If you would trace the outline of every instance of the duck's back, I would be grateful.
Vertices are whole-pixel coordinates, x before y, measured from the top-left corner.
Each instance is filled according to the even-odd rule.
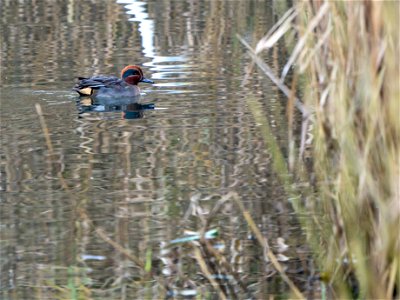
[[[99,92],[99,90],[108,90],[106,89],[115,90],[119,90],[123,89],[128,85],[124,81],[114,76],[110,76],[98,75],[87,78],[85,77],[78,77],[79,80],[73,89],[76,91],[82,96],[91,96]]]

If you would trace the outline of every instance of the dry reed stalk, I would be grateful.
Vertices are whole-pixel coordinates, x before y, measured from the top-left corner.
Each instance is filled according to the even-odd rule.
[[[256,51],[239,35],[237,35],[237,37],[242,44],[249,50],[249,54],[252,58],[253,60],[260,68],[277,86],[288,98],[290,98],[292,93],[290,89],[285,85],[283,81],[282,81],[274,75],[274,73],[270,67],[263,61],[258,57]],[[295,97],[295,104],[297,108],[301,111],[305,119],[309,116],[310,112],[307,107],[304,106],[299,98]]]
[[[398,57],[400,53],[400,41],[398,27],[400,2],[363,1],[351,2],[306,1],[297,3],[297,19],[290,27],[285,20],[296,12],[291,12],[284,16],[280,26],[274,29],[277,33],[263,39],[257,49],[265,49],[272,46],[285,31],[294,30],[299,37],[291,55],[282,72],[281,84],[291,66],[295,66],[295,72],[305,77],[304,95],[305,103],[314,112],[315,138],[313,146],[317,178],[318,193],[310,213],[325,216],[322,220],[314,219],[317,226],[308,229],[308,236],[320,236],[321,242],[315,252],[320,254],[320,266],[333,294],[338,297],[389,298],[399,296],[400,284],[399,256],[400,250],[400,237],[397,232],[400,227],[400,102]]]
[[[302,121],[301,140],[300,145],[299,156],[302,157],[305,150],[306,142],[306,137],[312,112],[309,107],[303,104],[301,100],[297,97],[296,97],[294,92],[286,86],[282,79],[277,78],[273,71],[258,55],[260,51],[269,48],[271,44],[271,39],[275,41],[275,37],[274,33],[270,38],[266,38],[270,35],[266,34],[268,35],[263,39],[266,44],[261,44],[261,40],[258,44],[255,51],[239,34],[237,37],[239,40],[249,51],[248,53],[253,60],[253,61],[264,73],[282,92],[289,100],[289,105],[293,101],[294,105],[302,114]],[[250,65],[243,80],[242,85],[248,81],[249,76],[252,69],[252,65]],[[289,165],[291,169],[295,163]],[[293,142],[293,140],[289,140],[289,144]],[[286,22],[277,22],[282,23],[286,25]],[[290,144],[288,149],[292,148]],[[288,20],[292,20],[291,18]]]
[[[39,103],[36,103],[35,106],[36,111],[39,117],[39,119],[41,126],[46,142],[47,147],[50,155],[51,161],[55,160],[53,144],[52,143],[49,129],[48,128],[41,106]],[[57,176],[59,179],[60,183],[66,192],[67,191],[71,195],[71,191],[66,181],[61,172],[62,171],[57,171]]]
[[[296,299],[304,299],[304,296],[292,281],[287,275],[284,270],[283,266],[279,263],[278,259],[272,251],[269,245],[268,240],[264,237],[252,218],[250,214],[245,208],[241,200],[238,195],[233,195],[232,198],[239,208],[243,215],[249,227],[262,247],[266,256],[266,261],[270,261],[273,266],[280,275],[283,280],[289,287]]]
[[[225,294],[217,282],[213,279],[212,275],[209,271],[206,263],[202,256],[200,249],[197,247],[193,247],[194,255],[195,258],[198,263],[201,270],[215,290],[217,291],[220,299],[224,299],[226,300],[227,298]]]

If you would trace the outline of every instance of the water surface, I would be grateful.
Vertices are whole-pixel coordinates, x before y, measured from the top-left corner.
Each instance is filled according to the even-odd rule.
[[[265,234],[273,241],[278,237],[284,237],[294,252],[301,239],[286,196],[271,166],[271,156],[248,105],[250,101],[259,103],[269,118],[271,129],[284,151],[287,131],[284,103],[273,84],[255,70],[249,83],[241,86],[249,58],[235,35],[239,34],[253,45],[277,20],[271,1],[244,0],[240,1],[133,1],[66,1],[42,0],[38,1],[5,1],[1,2],[1,199],[1,277],[0,288],[3,299],[69,299],[85,293],[85,286],[90,288],[90,297],[97,299],[142,298],[152,285],[144,287],[137,268],[119,252],[90,230],[82,212],[111,238],[143,259],[153,248],[153,261],[161,266],[157,258],[160,244],[181,236],[184,229],[199,230],[201,222],[194,216],[182,222],[192,200],[198,198],[204,210],[211,209],[222,196],[233,191],[239,195]],[[118,75],[121,69],[128,64],[142,65],[146,77],[155,81],[155,85],[141,84],[141,98],[130,103],[103,103],[81,102],[71,89],[77,77],[98,74]],[[254,247],[250,232],[239,211],[232,205],[226,207],[213,225],[222,232],[227,244],[237,237],[245,246],[243,272],[251,275],[248,284],[259,289],[259,298],[270,294],[285,295],[288,289],[277,279],[266,285],[260,250]],[[37,109],[40,104],[51,145],[50,150]],[[272,66],[280,64],[274,49],[267,58]],[[293,271],[298,262],[293,261],[289,266]]]

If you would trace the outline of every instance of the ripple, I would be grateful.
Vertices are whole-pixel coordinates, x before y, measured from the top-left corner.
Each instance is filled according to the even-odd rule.
[[[205,85],[205,83],[203,83],[196,81],[192,81],[194,82],[172,82],[162,83],[154,84],[154,86],[163,87],[173,87],[190,86],[198,86]]]
[[[163,72],[153,73],[152,76],[153,79],[182,79],[193,78],[193,75],[196,75],[196,77],[200,77],[204,76],[204,73],[203,72],[193,71],[195,72],[189,71],[176,72],[172,71],[167,71]]]
[[[179,65],[153,65],[150,69],[155,71],[172,72],[177,70],[186,69],[190,69],[197,68],[190,65],[181,64]]]
[[[154,57],[151,63],[155,64],[159,63],[168,62],[179,62],[186,61],[189,59],[185,56],[181,55],[177,56],[158,56]]]

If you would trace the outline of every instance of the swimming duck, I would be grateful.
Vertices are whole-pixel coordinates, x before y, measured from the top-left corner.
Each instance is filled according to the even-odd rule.
[[[79,80],[73,89],[78,92],[80,96],[87,96],[99,98],[108,98],[131,97],[140,95],[140,90],[138,86],[138,82],[153,83],[155,82],[144,77],[142,69],[138,66],[130,65],[124,68],[121,72],[121,79],[114,76],[109,76],[99,75],[88,78],[84,77],[78,77]]]

